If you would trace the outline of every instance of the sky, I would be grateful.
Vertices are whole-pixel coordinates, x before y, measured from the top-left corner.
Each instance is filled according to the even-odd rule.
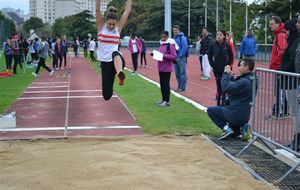
[[[23,10],[25,14],[29,13],[29,0],[0,0],[0,9],[4,8],[9,7],[17,9],[19,9],[19,8]],[[245,0],[248,1],[248,4],[252,3],[255,0]]]
[[[0,0],[0,9],[8,7],[17,9],[21,9],[23,10],[25,14],[29,13],[29,0]]]

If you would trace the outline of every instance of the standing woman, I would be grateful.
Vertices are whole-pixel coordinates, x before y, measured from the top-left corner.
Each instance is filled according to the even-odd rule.
[[[230,63],[231,69],[233,69],[234,64],[234,60],[236,57],[236,51],[235,46],[233,40],[231,40],[230,33],[226,33],[226,40],[229,45],[230,45],[233,56],[233,59],[231,65]]]
[[[56,41],[54,48],[54,51],[57,58],[57,66],[58,64],[58,59],[59,61],[59,69],[62,70],[63,70],[62,64],[63,56],[63,51],[61,43],[61,39],[57,38]]]
[[[3,46],[5,59],[6,63],[6,67],[7,71],[11,71],[12,58],[11,51],[11,41],[12,40],[8,39],[7,40],[4,44]]]
[[[64,65],[65,69],[66,67],[67,60],[68,46],[68,42],[65,34],[63,37],[63,41],[62,39],[61,44],[63,53]]]
[[[122,55],[118,50],[118,47],[120,43],[120,34],[124,26],[131,11],[132,0],[127,0],[124,12],[119,22],[118,19],[117,10],[111,6],[108,10],[104,23],[100,9],[101,4],[101,0],[96,0],[96,19],[99,32],[98,35],[98,41],[97,58],[101,63],[102,88],[103,96],[105,100],[109,100],[113,94],[113,87],[115,76],[117,76],[119,80],[119,85],[124,85],[125,75],[122,70],[125,66],[125,61]]]
[[[226,32],[220,29],[217,33],[216,39],[217,39],[215,43],[210,47],[208,55],[209,61],[213,70],[216,79],[217,91],[217,105],[219,106],[223,106],[224,104],[225,98],[225,94],[223,94],[221,85],[221,81],[225,66],[229,65],[232,63],[233,59],[233,54],[230,46],[226,41]]]
[[[160,42],[161,44],[159,48],[159,52],[163,54],[163,60],[158,62],[158,67],[160,83],[162,97],[162,101],[158,103],[158,106],[162,107],[166,107],[170,106],[169,99],[170,101],[170,82],[171,72],[173,72],[173,67],[174,69],[173,62],[176,60],[177,56],[176,52],[175,45],[170,43],[169,39],[168,41],[169,36],[169,32],[165,31],[161,33],[161,38]]]
[[[75,55],[75,57],[79,57],[79,45],[80,45],[79,41],[79,37],[76,37],[74,40],[73,46]]]
[[[137,37],[135,33],[131,33],[130,39],[129,42],[128,47],[131,53],[133,66],[134,70],[132,73],[132,75],[136,74],[138,65],[138,59],[139,53],[140,53],[142,49],[142,45],[141,41]]]

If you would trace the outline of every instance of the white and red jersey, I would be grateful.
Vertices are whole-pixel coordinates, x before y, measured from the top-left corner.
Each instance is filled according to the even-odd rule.
[[[118,47],[120,43],[120,35],[116,26],[114,30],[108,30],[108,29],[105,24],[104,26],[100,32],[98,34],[98,43],[97,56],[97,60],[105,62],[111,62],[112,60],[112,54],[114,51],[118,51]]]

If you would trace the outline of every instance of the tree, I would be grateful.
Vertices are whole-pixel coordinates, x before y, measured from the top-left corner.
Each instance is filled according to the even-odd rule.
[[[4,15],[0,10],[0,41],[2,42],[13,35],[16,31],[16,26],[14,22],[9,18],[4,16]]]
[[[45,26],[42,20],[42,19],[35,17],[30,17],[30,19],[25,22],[23,26],[22,32],[26,34],[28,34],[31,29],[32,29],[37,33],[42,34],[43,27]]]
[[[68,34],[68,23],[65,22],[65,19],[61,18],[58,18],[58,20],[57,18],[52,26],[52,36],[55,37],[60,37],[66,34]]]
[[[89,33],[93,35],[95,37],[97,34],[97,29],[94,16],[92,14],[89,10],[86,10],[82,12],[75,15],[69,16],[70,17],[65,17],[64,20],[66,24],[67,32],[67,36],[75,37],[77,36],[81,39],[85,39]]]

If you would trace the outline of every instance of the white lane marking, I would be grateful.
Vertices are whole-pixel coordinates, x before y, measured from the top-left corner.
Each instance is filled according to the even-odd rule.
[[[28,87],[29,89],[32,88],[66,88],[69,86],[32,86]]]
[[[28,97],[18,98],[18,100],[33,100],[48,99],[61,99],[74,98],[72,99],[79,98],[101,98],[104,96],[58,96],[54,97]],[[111,97],[115,98],[118,96],[114,95]]]
[[[25,91],[24,94],[28,94],[43,93],[57,93],[64,92],[68,92],[68,90],[59,90],[57,91]],[[102,90],[70,90],[70,92],[102,92]]]
[[[69,82],[34,82],[31,84],[55,84],[66,83],[66,84]]]
[[[198,103],[193,100],[186,97],[172,90],[171,89],[171,93],[177,97],[184,100],[184,101],[189,103],[191,104],[198,109],[203,110],[201,111],[207,112],[207,107],[204,106]],[[139,76],[145,80],[159,87],[160,87],[160,84],[144,76],[139,73],[138,76]],[[126,68],[125,68],[126,70],[131,71],[130,69]]]
[[[65,127],[45,127],[43,128],[8,128],[0,129],[0,132],[23,132],[40,131],[64,131],[65,129]],[[102,127],[84,126],[77,126],[79,127],[73,126],[68,126],[68,130],[96,130],[113,129],[141,129],[141,127],[139,126],[106,126]]]

